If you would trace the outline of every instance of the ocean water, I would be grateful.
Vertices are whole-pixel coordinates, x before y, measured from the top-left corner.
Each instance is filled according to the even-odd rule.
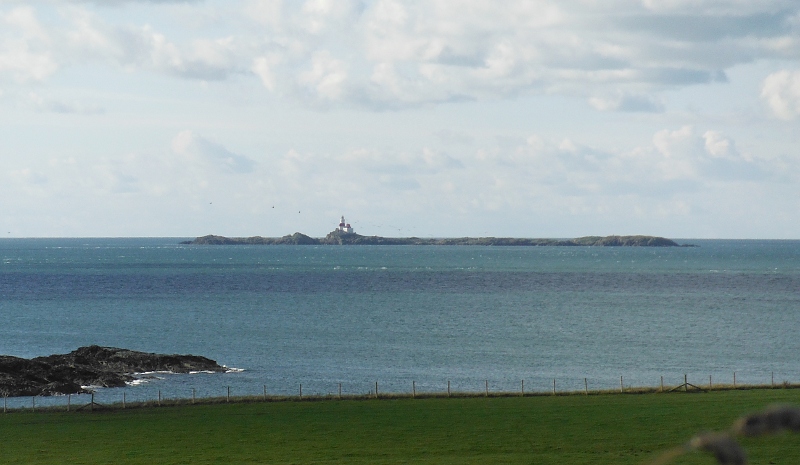
[[[188,246],[173,238],[133,238],[125,239],[0,239],[0,354],[30,357],[69,352],[80,346],[94,344],[163,353],[189,353],[210,357],[229,367],[244,370],[222,374],[160,375],[132,387],[97,390],[98,401],[111,402],[153,399],[160,390],[163,397],[224,396],[229,386],[233,395],[294,394],[325,394],[337,393],[340,382],[344,394],[379,392],[410,392],[413,380],[418,392],[443,392],[449,380],[454,391],[483,391],[487,380],[492,391],[519,391],[523,379],[526,391],[550,391],[555,378],[558,390],[583,390],[585,377],[590,389],[618,389],[621,376],[625,386],[657,386],[662,375],[666,384],[681,384],[685,373],[694,384],[731,382],[764,383],[800,380],[800,241],[686,240],[700,247],[670,248],[387,246]],[[30,399],[9,399],[9,405],[29,405]],[[62,402],[58,397],[38,402]]]

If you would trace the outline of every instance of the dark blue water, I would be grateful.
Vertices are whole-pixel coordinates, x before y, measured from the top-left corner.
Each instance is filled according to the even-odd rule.
[[[304,394],[336,393],[340,382],[345,393],[368,393],[378,381],[382,392],[409,392],[414,380],[419,391],[444,391],[449,380],[453,390],[482,391],[487,379],[491,390],[517,391],[523,378],[527,390],[550,390],[555,377],[559,389],[582,389],[586,377],[590,388],[615,388],[623,375],[625,385],[658,385],[662,375],[667,383],[679,384],[685,372],[697,383],[733,381],[757,383],[800,379],[800,338],[800,241],[691,241],[697,248],[476,247],[380,246],[184,246],[176,239],[0,239],[0,354],[28,357],[68,352],[82,345],[97,344],[152,352],[200,354],[246,371],[226,374],[168,375],[124,389],[128,400],[152,399],[160,389],[165,397],[177,397],[223,395],[229,385],[234,395],[259,393],[296,394],[302,382]],[[120,400],[122,389],[102,389],[96,394],[106,401]]]

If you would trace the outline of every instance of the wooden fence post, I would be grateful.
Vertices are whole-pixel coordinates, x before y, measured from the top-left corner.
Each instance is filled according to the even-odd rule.
[[[709,375],[709,390],[712,390],[713,386],[712,381],[712,375]]]
[[[416,397],[416,393],[415,382],[416,381],[412,380],[412,398],[414,398]]]
[[[379,397],[378,390],[378,383],[376,380],[375,385],[375,398],[377,399]]]
[[[299,386],[299,399],[302,400],[302,382]]]
[[[69,413],[70,409],[71,399],[71,394],[68,394],[67,401],[67,410]]]
[[[450,380],[448,380],[447,383],[447,396],[450,397],[451,395],[451,391]]]
[[[7,394],[4,394],[4,405],[3,412],[6,413],[7,413]]]
[[[196,389],[194,388],[192,388],[192,403],[193,405],[196,401]]]
[[[553,382],[553,395],[556,395],[556,380],[554,377]]]
[[[122,408],[125,409],[126,407],[126,393],[127,392],[123,391],[123,397]]]
[[[342,396],[342,382],[338,383],[338,397],[341,401]]]
[[[524,380],[525,379],[521,380],[521,396],[524,397]]]
[[[622,393],[624,392],[623,381],[623,376],[620,376],[620,393]]]
[[[32,396],[32,410],[34,413],[36,408],[35,401],[35,396]]]
[[[485,396],[487,397],[489,396],[488,381],[489,380],[485,380]]]
[[[772,371],[771,376],[771,385],[774,389],[775,386],[774,377],[774,371]]]
[[[736,387],[736,373],[734,370],[733,377],[733,386],[735,390]]]
[[[227,386],[226,402],[230,402],[230,386]]]
[[[585,390],[585,395],[588,395],[588,383],[587,378],[584,378]]]
[[[660,391],[663,392],[664,390],[663,374],[660,378]]]
[[[687,374],[684,374],[684,391],[687,392],[688,392],[688,378]]]
[[[158,390],[158,405],[161,406],[162,397],[161,390]]]

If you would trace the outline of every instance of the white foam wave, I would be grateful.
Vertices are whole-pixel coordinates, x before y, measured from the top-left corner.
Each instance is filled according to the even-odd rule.
[[[125,383],[130,386],[134,386],[144,384],[150,382],[151,378],[145,378],[141,379],[135,379],[129,382]]]
[[[103,387],[105,386],[95,385],[83,385],[82,384],[81,389],[89,391],[92,391],[105,388]]]
[[[235,373],[244,372],[245,370],[246,369],[232,367],[222,366],[226,369],[225,373]]]

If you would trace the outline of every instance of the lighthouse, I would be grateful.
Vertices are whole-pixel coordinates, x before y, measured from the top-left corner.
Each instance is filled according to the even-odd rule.
[[[350,224],[345,222],[345,220],[344,216],[341,216],[341,219],[337,229],[341,232],[346,233],[354,233],[354,231]]]

